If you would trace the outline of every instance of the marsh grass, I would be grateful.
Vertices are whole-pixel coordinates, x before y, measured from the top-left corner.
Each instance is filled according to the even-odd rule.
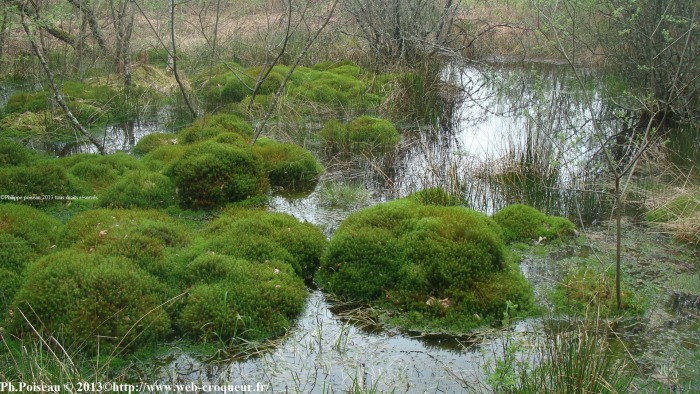
[[[21,319],[32,329],[26,335],[19,337],[7,333],[0,327],[0,378],[4,382],[18,383],[22,382],[32,384],[58,387],[57,391],[49,390],[49,392],[63,392],[74,393],[89,390],[83,386],[87,382],[96,382],[133,383],[134,379],[123,375],[119,368],[124,366],[123,350],[131,345],[127,336],[138,327],[140,322],[153,313],[165,308],[182,297],[184,293],[173,297],[147,312],[133,323],[124,337],[118,340],[117,346],[108,351],[100,352],[99,346],[95,355],[89,356],[81,351],[79,347],[66,347],[62,342],[62,332],[58,331],[50,334],[43,334],[44,328],[32,324],[29,318],[19,309],[16,318]],[[141,336],[137,332],[134,337]]]
[[[320,187],[319,192],[322,205],[326,205],[330,207],[350,209],[366,206],[372,201],[372,192],[359,182],[353,181],[324,181]]]
[[[614,324],[593,311],[593,317],[588,316],[569,318],[563,321],[551,316],[543,321],[544,336],[529,338],[517,338],[512,335],[506,335],[499,346],[492,346],[494,360],[483,365],[488,380],[476,386],[472,391],[481,393],[628,393],[632,384],[630,374],[636,367],[626,354],[615,354],[610,345],[616,336],[611,328]]]

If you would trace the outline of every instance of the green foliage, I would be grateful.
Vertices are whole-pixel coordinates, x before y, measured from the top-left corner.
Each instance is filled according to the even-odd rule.
[[[169,167],[173,163],[181,158],[189,148],[189,146],[178,144],[173,145],[165,145],[154,149],[144,156],[141,161],[149,169],[153,171],[163,171]]]
[[[357,152],[376,150],[384,151],[393,150],[400,140],[399,134],[393,125],[387,120],[366,116],[362,116],[353,120],[347,124],[348,138],[351,150]]]
[[[30,112],[38,112],[47,109],[49,99],[46,90],[34,93],[22,92],[15,94],[8,99],[4,112],[8,114]]]
[[[65,100],[72,113],[82,124],[93,125],[106,123],[111,115],[109,105],[119,94],[108,86],[84,84],[76,81],[66,81],[61,88]],[[50,100],[53,95],[48,89],[38,92],[28,93],[24,92],[15,94],[9,99],[5,112],[10,114],[30,112],[37,113],[42,111],[51,110]]]
[[[273,69],[267,77],[261,84],[258,91],[258,95],[267,95],[275,93],[281,85],[284,79],[284,75],[277,71]],[[256,81],[261,70],[259,67],[252,67],[246,70],[246,75],[251,78],[253,82],[250,86],[254,87]]]
[[[648,211],[645,215],[646,220],[652,222],[669,222],[683,218],[688,218],[700,212],[700,194],[692,195],[685,194],[677,197],[665,204],[657,208]]]
[[[0,232],[0,312],[0,321],[4,316],[5,312],[21,284],[23,279],[22,275],[25,267],[39,255],[25,239],[18,237],[7,232]]]
[[[160,211],[148,210],[133,210],[99,209],[89,211],[75,215],[66,225],[63,232],[61,241],[62,245],[77,250],[110,256],[127,258],[138,266],[161,279],[170,281],[177,273],[168,257],[170,251],[176,251],[186,247],[191,243],[188,229],[177,221]]]
[[[146,63],[159,67],[164,68],[168,66],[169,54],[168,50],[160,46],[154,47],[144,50],[139,53],[138,58]],[[181,52],[178,56],[182,56]]]
[[[464,201],[459,197],[452,194],[439,187],[434,187],[421,190],[410,194],[407,198],[421,204],[428,205],[454,206],[463,205]]]
[[[217,136],[223,133],[236,133],[244,137],[252,137],[253,133],[253,129],[251,125],[236,115],[230,114],[225,114],[221,113],[199,119],[189,126],[178,133],[178,141],[182,143],[189,144],[209,139]]]
[[[328,252],[324,255],[317,278],[324,289],[345,298],[387,303],[403,312],[398,320],[400,324],[423,327],[459,329],[471,328],[480,324],[497,322],[508,301],[521,304],[523,313],[531,309],[533,299],[530,287],[517,268],[506,264],[505,250],[498,225],[483,214],[461,207],[423,204],[416,195],[408,198],[374,206],[351,214],[341,225],[330,242]]]
[[[323,258],[317,278],[326,290],[348,299],[368,300],[372,301],[380,299],[386,291],[396,286],[398,279],[398,273],[401,266],[401,251],[399,242],[388,229],[369,227],[352,230],[341,231],[342,226],[332,238],[327,253]]]
[[[325,146],[333,150],[349,150],[355,153],[377,151],[381,152],[393,150],[400,141],[400,137],[395,127],[387,120],[366,116],[361,116],[351,121],[346,126],[335,120],[332,120],[326,123],[320,132],[320,134]]]
[[[506,242],[522,241],[527,242],[534,240],[539,240],[539,236],[550,240],[567,237],[573,235],[574,231],[574,225],[568,220],[564,218],[552,216],[547,216],[536,209],[522,204],[513,204],[502,209],[493,215],[493,219],[503,228],[503,235]]]
[[[17,202],[36,206],[64,202],[65,196],[72,196],[90,194],[80,183],[71,178],[65,170],[54,162],[47,162],[30,166],[0,167],[0,195],[6,195],[18,198]]]
[[[41,111],[37,112],[23,112],[13,113],[3,117],[0,120],[0,130],[2,130],[4,137],[16,139],[20,141],[30,140],[36,138],[45,137],[48,133],[55,134],[61,134],[60,125],[48,111]]]
[[[261,138],[256,141],[254,148],[260,155],[263,159],[268,178],[272,186],[280,187],[285,189],[294,190],[303,189],[315,185],[323,169],[310,152],[302,147],[294,144],[277,142],[273,140],[265,138]]]
[[[322,140],[324,146],[329,149],[335,151],[340,151],[349,149],[349,143],[348,134],[346,126],[339,121],[334,119],[332,119],[325,123],[322,129],[320,130],[319,135]]]
[[[6,232],[0,232],[0,268],[19,273],[23,270],[26,265],[37,257],[38,253],[28,244],[26,240]]]
[[[227,256],[220,256],[194,260],[200,265],[215,267],[217,275],[212,275],[206,278],[212,282],[195,285],[190,291],[177,323],[187,336],[206,342],[214,340],[226,342],[239,339],[250,340],[261,340],[281,335],[288,330],[294,318],[303,310],[307,290],[302,280],[285,263],[273,262],[253,263]]]
[[[1,324],[10,305],[15,295],[21,286],[23,279],[21,273],[0,267],[0,290],[0,306],[2,313],[0,316],[0,324]]]
[[[361,206],[367,206],[371,200],[372,196],[371,192],[363,185],[359,183],[347,182],[324,182],[319,190],[320,204],[325,206],[348,209],[357,208]]]
[[[205,228],[205,234],[207,241],[207,249],[218,254],[224,254],[254,262],[275,261],[285,262],[291,266],[298,275],[306,280],[310,280],[313,276],[320,263],[321,256],[326,249],[327,241],[324,235],[315,227],[308,223],[302,223],[290,215],[257,210],[229,209]]]
[[[380,104],[382,98],[370,92],[367,84],[360,79],[359,67],[351,65],[344,65],[323,70],[297,68],[295,71],[296,77],[288,90],[290,97],[302,101],[309,101],[334,107],[361,111],[366,110]]]
[[[172,145],[177,142],[177,135],[170,133],[154,133],[145,136],[140,139],[133,147],[133,152],[138,155],[144,155],[149,153],[157,148],[163,146]]]
[[[249,197],[255,196],[265,192],[267,185],[262,159],[248,146],[237,146],[208,141],[195,145],[173,164],[170,170],[170,174],[179,190],[181,204],[186,207],[201,208],[212,208],[228,202],[242,201]]]
[[[164,287],[160,282],[125,259],[118,257],[109,257],[72,250],[68,250],[49,255],[33,263],[28,270],[26,280],[17,293],[12,308],[21,310],[35,329],[48,336],[58,335],[64,347],[82,349],[90,353],[131,350],[141,345],[162,339],[170,332],[170,318],[159,305],[164,301]],[[9,323],[11,330],[16,333],[30,333],[34,330],[24,322],[16,311]]]
[[[35,152],[28,149],[22,145],[12,141],[0,137],[0,167],[11,166],[23,166],[30,165],[38,156]]]
[[[8,242],[16,242],[18,240],[38,254],[44,254],[49,252],[58,243],[58,234],[61,230],[61,223],[36,209],[22,205],[4,203],[0,205],[0,234],[13,236],[15,238],[4,238]]]
[[[588,267],[580,267],[569,273],[563,281],[559,282],[552,293],[550,298],[559,312],[570,314],[583,315],[594,313],[604,316],[609,316],[626,312],[640,314],[644,312],[641,298],[637,292],[630,291],[623,283],[621,291],[622,305],[623,311],[618,310],[614,287],[615,279],[613,270],[603,273]]]
[[[221,67],[214,72],[218,72],[210,78],[207,76],[201,78],[206,80],[200,82],[202,87],[200,91],[208,111],[215,111],[220,108],[232,103],[238,103],[251,93],[256,81],[256,75],[251,76],[256,70],[247,71],[237,64],[230,65],[233,72],[227,68]]]
[[[116,153],[109,155],[85,154],[72,156],[59,161],[65,166],[69,166],[68,170],[70,174],[89,185],[93,192],[98,192],[110,186],[123,176],[135,171],[142,171],[144,168],[143,164],[136,158],[126,153]]]
[[[175,204],[176,200],[175,188],[170,178],[158,173],[139,171],[128,174],[101,193],[99,197],[101,206],[111,208],[164,208]]]

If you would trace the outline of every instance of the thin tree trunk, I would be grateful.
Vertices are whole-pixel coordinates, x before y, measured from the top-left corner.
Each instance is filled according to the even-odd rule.
[[[180,78],[177,67],[176,37],[175,34],[175,9],[176,5],[175,0],[170,0],[170,25],[171,45],[171,49],[170,54],[172,58],[172,71],[182,95],[186,105],[193,117],[193,118],[197,118],[197,113],[191,103],[189,99],[184,85]]]
[[[110,52],[103,35],[99,23],[96,18],[95,14],[88,0],[67,0],[71,4],[83,14],[88,23],[90,27],[91,32],[101,50],[108,53]]]
[[[275,65],[277,65],[286,52],[291,35],[292,15],[292,1],[288,0],[287,8],[288,7],[287,23],[284,40],[283,39],[282,47],[277,55],[270,64],[264,65],[261,69],[257,77],[256,83],[252,91],[248,106],[248,110],[251,109],[255,99],[262,84],[267,78],[273,69]]]
[[[31,8],[24,2],[20,0],[5,0],[4,2],[15,6],[19,9],[23,16],[25,16],[31,19],[44,30],[54,37],[74,48],[76,45],[76,37],[64,30],[55,26],[51,23],[41,18],[37,12]]]
[[[8,28],[9,14],[7,10],[7,5],[3,4],[3,8],[2,23],[0,27],[0,65],[2,65],[3,61],[4,54],[4,50],[6,39],[8,32]]]
[[[21,21],[21,22],[25,32],[30,42],[32,49],[39,60],[46,76],[50,87],[53,93],[55,101],[61,108],[72,127],[91,142],[98,150],[100,154],[105,154],[104,146],[93,136],[82,125],[73,114],[67,105],[55,82],[53,74],[41,50],[33,36],[27,23],[23,15]]]
[[[330,21],[337,5],[339,0],[334,0],[328,15],[322,24],[312,37],[309,38],[301,52],[297,55],[296,59],[290,67],[281,84],[273,97],[269,107],[263,118],[255,128],[253,137],[251,140],[251,145],[255,144],[255,143],[260,136],[265,127],[267,122],[274,111],[288,81],[295,69],[297,67],[308,50],[318,37]]]
[[[618,311],[622,310],[621,287],[621,249],[622,239],[621,224],[622,206],[624,202],[620,188],[620,176],[616,176],[615,181],[615,203],[616,239],[616,267],[615,284],[616,298]]]

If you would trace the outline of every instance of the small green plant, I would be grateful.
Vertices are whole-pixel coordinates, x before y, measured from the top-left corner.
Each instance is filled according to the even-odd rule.
[[[320,188],[319,194],[321,204],[331,207],[349,209],[356,208],[369,205],[372,198],[372,193],[361,184],[352,182],[324,182]]]
[[[622,286],[622,311],[617,309],[617,303],[611,283],[614,283],[614,272],[602,273],[598,270],[590,267],[582,266],[569,273],[562,282],[558,283],[551,295],[552,300],[557,310],[563,313],[582,315],[586,314],[591,310],[595,311],[602,316],[614,315],[624,313],[643,313],[644,309],[642,297],[636,292],[628,290],[626,286]]]
[[[176,262],[169,260],[171,254],[179,253],[190,244],[189,229],[178,221],[159,211],[150,210],[98,209],[77,214],[67,223],[62,234],[61,245],[85,252],[127,258],[141,268],[163,280],[170,282],[177,275]]]
[[[31,250],[40,255],[51,252],[57,245],[59,234],[62,229],[61,223],[38,210],[31,207],[17,204],[4,203],[0,205],[0,234],[11,236],[4,240],[14,245],[15,242],[19,242],[24,246],[31,248]],[[9,253],[8,258],[16,259]],[[10,249],[14,246],[6,246]],[[20,256],[24,254],[18,251]]]
[[[387,120],[366,116],[362,116],[353,120],[347,124],[348,138],[351,150],[354,152],[371,151],[377,150],[382,151],[388,151],[394,149],[400,139],[399,135],[395,127]]]
[[[539,241],[540,237],[550,240],[570,236],[574,234],[574,225],[568,220],[564,218],[552,216],[547,216],[536,209],[522,204],[513,204],[502,209],[493,215],[493,219],[503,228],[503,235],[505,242],[511,242],[520,241],[529,242],[533,240]]]
[[[26,166],[31,164],[38,156],[35,152],[28,149],[22,145],[4,138],[0,138],[0,167],[11,166]]]
[[[454,206],[463,205],[464,201],[459,197],[452,194],[439,187],[434,187],[420,190],[411,194],[407,198],[422,204],[429,205]]]
[[[394,149],[400,140],[400,137],[396,129],[391,122],[383,119],[366,116],[361,116],[354,119],[345,126],[336,120],[332,120],[326,123],[320,132],[320,136],[325,146],[330,149],[336,151],[348,150],[354,153],[383,152],[390,151]]]
[[[173,145],[167,145],[161,146],[152,150],[141,159],[142,163],[149,169],[153,171],[166,171],[169,166],[183,156],[190,146],[179,144],[175,144]]]

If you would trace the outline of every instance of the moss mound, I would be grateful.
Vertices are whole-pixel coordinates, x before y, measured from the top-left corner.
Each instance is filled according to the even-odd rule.
[[[377,95],[371,93],[368,84],[361,79],[359,68],[353,65],[346,64],[334,66],[322,65],[314,70],[300,67],[295,70],[296,77],[292,79],[292,84],[288,89],[289,96],[298,101],[309,101],[337,108],[356,110],[365,110],[373,107],[381,103],[381,98]],[[284,67],[280,67],[279,71],[284,71]]]
[[[212,208],[228,202],[240,201],[264,193],[267,187],[267,182],[262,159],[249,146],[237,146],[208,141],[195,145],[173,164],[169,172],[178,188],[181,204],[186,207],[199,208]]]
[[[0,195],[14,196],[17,202],[38,206],[66,201],[66,196],[75,196],[92,194],[85,185],[69,175],[63,168],[51,161],[29,166],[0,167]]]
[[[219,68],[217,74],[212,77],[200,82],[202,87],[200,91],[202,97],[206,104],[207,110],[214,111],[229,104],[239,102],[247,96],[251,94],[256,81],[255,76],[251,76],[244,68],[236,64],[230,65],[233,72],[227,68],[223,67]]]
[[[316,184],[323,169],[310,152],[302,147],[294,144],[282,143],[266,138],[261,138],[257,140],[254,148],[260,155],[263,159],[270,184],[273,186],[291,190],[299,190],[311,187]]]
[[[499,321],[508,301],[521,305],[523,313],[532,307],[531,290],[516,268],[510,268],[506,262],[506,251],[497,224],[484,215],[466,208],[420,204],[409,198],[374,206],[350,215],[341,225],[330,242],[328,252],[324,255],[317,278],[324,289],[347,299],[356,299],[379,303],[398,309],[406,316],[419,315],[443,328],[454,327],[470,328],[486,322]],[[502,286],[506,288],[511,287],[513,291],[485,295],[489,290],[498,287],[497,281],[507,281]],[[413,325],[409,319],[400,324]]]
[[[335,150],[348,150],[354,153],[371,152],[384,152],[393,150],[400,141],[400,137],[396,129],[391,122],[383,119],[366,116],[360,116],[343,126],[340,122],[332,120],[327,123],[319,133],[326,147]]]
[[[69,348],[79,348],[91,353],[107,354],[113,350],[127,351],[141,345],[158,341],[170,333],[170,319],[163,309],[158,307],[165,299],[163,285],[153,277],[123,258],[67,250],[49,255],[32,264],[28,270],[26,280],[18,291],[12,308],[21,310],[33,327],[43,334],[58,335],[63,345]],[[20,313],[15,313],[9,327],[18,334],[33,331],[20,317]]]
[[[12,239],[5,239],[6,242],[20,242],[24,245],[32,249],[36,254],[44,254],[49,253],[58,242],[58,236],[61,231],[62,227],[61,223],[38,210],[30,207],[16,204],[0,203],[0,234],[12,236]]]
[[[164,175],[157,173],[142,171],[134,172],[124,177],[100,194],[99,199],[101,206],[111,208],[164,208],[175,205],[176,201],[175,187],[170,178]]]
[[[300,277],[310,281],[319,265],[321,257],[327,247],[327,241],[325,237],[317,228],[310,224],[300,222],[292,216],[280,213],[273,213],[259,210],[229,209],[205,228],[204,233],[207,240],[207,250],[220,254],[224,254],[254,262],[277,261],[289,264]]]
[[[0,321],[7,310],[9,305],[20,286],[23,280],[23,271],[28,264],[36,259],[39,254],[28,244],[26,240],[8,233],[0,232],[0,312]]]
[[[190,291],[177,324],[188,337],[203,341],[228,341],[236,339],[261,340],[281,335],[289,329],[292,320],[303,310],[306,294],[306,288],[303,282],[294,272],[288,264],[277,262],[251,262],[229,256],[216,256],[211,254],[199,256],[187,268],[205,275],[194,278],[194,286]]]
[[[37,155],[22,145],[4,138],[0,138],[0,167],[11,166],[26,166],[31,164],[35,160]]]
[[[62,234],[62,245],[77,250],[109,256],[126,258],[139,267],[164,280],[169,281],[179,274],[168,256],[190,245],[191,238],[188,229],[178,221],[159,211],[141,210],[97,209],[75,215],[66,225]]]
[[[235,133],[247,138],[253,137],[253,129],[251,125],[237,115],[220,113],[199,119],[178,133],[178,141],[182,143],[189,144],[198,142],[213,138],[224,133]]]
[[[347,124],[348,135],[350,146],[353,151],[361,151],[378,149],[381,150],[391,150],[397,145],[400,139],[399,135],[393,124],[387,120],[366,116],[362,116],[353,120]]]
[[[178,144],[173,145],[166,145],[158,147],[152,150],[141,159],[142,163],[149,169],[153,171],[165,171],[173,163],[182,157],[189,148],[189,146]]]
[[[493,219],[503,228],[503,234],[505,242],[513,242],[520,241],[529,242],[543,237],[549,240],[570,236],[574,234],[575,226],[568,219],[554,216],[547,216],[536,209],[532,207],[520,204],[513,204],[502,209],[493,215]]]
[[[102,155],[84,154],[72,156],[59,160],[59,163],[68,168],[70,174],[86,184],[92,189],[92,192],[98,192],[110,186],[123,176],[134,171],[144,170],[144,166],[137,158],[125,153],[116,153],[109,155]]]
[[[278,71],[273,69],[269,74],[266,79],[261,82],[258,92],[258,95],[267,95],[275,93],[281,85],[284,79],[284,75]],[[252,67],[246,70],[246,75],[253,80],[252,88],[254,86],[261,71],[260,67]]]
[[[407,197],[409,199],[418,203],[426,205],[457,206],[465,203],[463,199],[450,193],[439,187],[434,187],[421,190],[413,193]]]
[[[152,151],[157,148],[164,146],[173,145],[177,143],[177,135],[170,133],[153,133],[143,137],[135,144],[133,148],[133,152],[138,155],[144,155]]]

